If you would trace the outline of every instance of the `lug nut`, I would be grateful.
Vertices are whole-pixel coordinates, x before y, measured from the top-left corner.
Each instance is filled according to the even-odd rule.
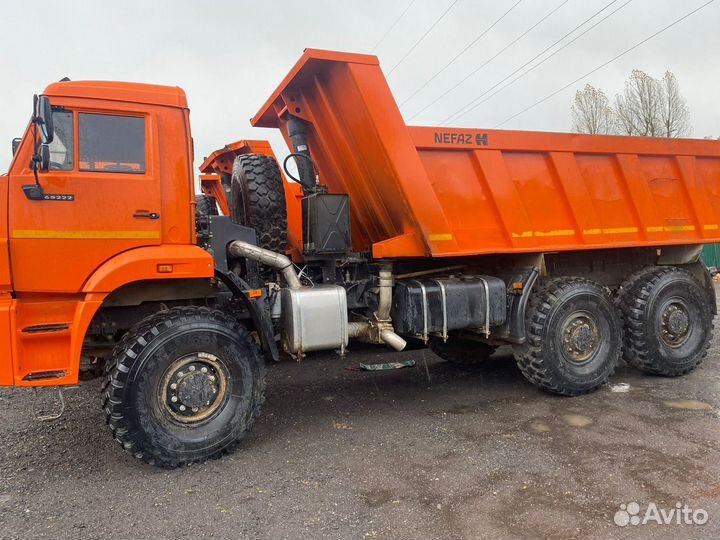
[[[199,409],[197,407],[193,407],[192,410],[193,413],[197,413]]]
[[[175,383],[171,383],[170,388],[173,390],[177,389],[177,384]]]
[[[190,367],[189,365],[189,371],[195,371],[196,367],[195,369],[195,366],[191,365]]]
[[[180,405],[179,409],[181,410],[179,411],[185,411],[186,409],[187,408],[183,405]]]
[[[207,367],[202,367],[200,371],[203,373],[207,373],[208,370]]]
[[[172,396],[171,399],[172,402],[174,403],[178,401],[178,400],[177,396]]]

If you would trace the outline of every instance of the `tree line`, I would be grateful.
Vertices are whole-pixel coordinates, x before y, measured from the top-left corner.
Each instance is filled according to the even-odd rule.
[[[667,70],[662,78],[657,79],[641,70],[635,69],[631,74],[622,92],[617,94],[612,102],[603,90],[588,84],[583,89],[576,92],[574,104],[571,108],[573,131],[580,133],[597,134],[610,134],[676,138],[690,135],[691,131],[690,115],[686,100],[681,94],[678,80],[673,73]]]

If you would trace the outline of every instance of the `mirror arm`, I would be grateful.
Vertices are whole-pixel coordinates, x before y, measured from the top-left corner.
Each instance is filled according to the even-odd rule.
[[[38,170],[42,158],[39,154],[40,145],[37,139],[37,133],[38,129],[35,116],[33,116],[33,153],[30,164],[35,180],[35,184],[23,185],[22,188],[25,195],[29,200],[44,200],[44,193],[39,181]]]

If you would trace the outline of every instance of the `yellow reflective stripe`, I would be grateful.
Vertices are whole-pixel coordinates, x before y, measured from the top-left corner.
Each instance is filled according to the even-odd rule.
[[[512,233],[512,238],[546,237],[569,236],[576,234],[575,230],[567,229],[562,230],[540,231],[525,231],[521,233]]]
[[[569,229],[561,229],[563,230],[539,231],[526,231],[518,233],[512,232],[512,238],[548,237],[569,236],[576,234],[576,231]],[[582,231],[584,235],[617,234],[631,234],[640,232],[638,227],[617,227],[615,228],[600,228],[586,229]],[[665,232],[675,232],[696,231],[695,225],[668,225],[666,226],[650,226],[645,229],[650,233]],[[707,224],[702,227],[706,230],[716,230],[720,229],[720,225],[716,224]]]
[[[575,230],[567,229],[562,230],[540,231],[534,231],[534,236],[539,237],[545,237],[566,236],[570,236],[575,234]]]
[[[429,236],[429,240],[432,241],[448,241],[453,240],[453,235],[450,233],[439,233],[437,234],[430,234]]]
[[[638,233],[638,227],[619,227],[617,228],[613,228],[603,229],[603,234],[623,234]]]
[[[160,231],[120,230],[71,231],[53,230],[12,230],[11,237],[17,239],[160,239]]]
[[[647,232],[674,232],[695,231],[696,227],[693,225],[677,225],[673,226],[655,226],[647,227]]]
[[[618,227],[616,228],[589,229],[583,231],[584,236],[585,235],[610,234],[629,234],[638,232],[638,227]]]
[[[679,225],[677,226],[666,226],[665,225],[664,230],[670,232],[689,231],[693,231],[697,228],[693,225]]]

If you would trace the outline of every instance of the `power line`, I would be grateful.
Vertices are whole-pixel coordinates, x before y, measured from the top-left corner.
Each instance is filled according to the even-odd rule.
[[[391,32],[398,24],[409,10],[415,2],[417,0],[411,0],[408,5],[404,9],[378,41],[372,49],[373,53],[377,49],[382,42],[386,39]]]
[[[478,96],[474,98],[443,120],[440,125],[444,125],[457,119],[486,101],[508,86],[514,83],[516,79],[493,94],[485,99],[481,99],[486,95],[549,51],[614,4],[620,0],[612,0],[599,10],[593,13],[593,14],[546,48],[502,79]],[[571,43],[587,33],[609,17],[624,7],[633,0],[627,0],[625,4],[616,9],[602,19],[583,31],[570,42]],[[553,52],[552,55],[556,54],[560,49]],[[548,59],[549,57],[540,62],[541,63]]]
[[[659,30],[604,63],[552,93],[528,107],[508,118],[495,126],[496,128],[503,125],[539,105],[563,91],[610,64],[671,28],[704,8],[716,0],[710,0],[683,16]]]
[[[489,26],[482,32],[469,44],[437,72],[427,80],[408,97],[400,104],[402,106],[410,100],[427,86],[431,82],[451,65],[474,45],[509,14],[513,10],[524,0],[519,0],[514,4]],[[562,3],[566,3],[570,0],[566,0]]]
[[[414,44],[407,52],[391,69],[388,73],[388,76],[405,60],[424,39],[435,27],[449,12],[453,7],[457,4],[458,0],[454,0],[450,6],[445,10],[425,32]]]
[[[519,41],[558,10],[570,0],[566,0],[539,20],[514,40],[507,45],[492,57],[487,60],[481,65],[456,84],[438,96],[432,101],[424,107],[413,114],[409,119],[410,120],[414,118],[429,108],[452,91],[457,88],[475,74]],[[408,98],[404,103],[411,98]]]
[[[446,118],[441,123],[442,125],[451,120],[469,106],[473,105],[475,102],[497,87],[547,52],[560,43],[594,18],[620,0],[612,0],[599,10],[593,13],[592,15],[576,26],[553,43],[544,49],[504,78],[496,83],[482,94],[464,105]]]
[[[449,117],[443,122],[456,120],[463,116],[514,84],[521,79],[545,63],[557,54],[569,46],[629,4],[635,0],[625,0],[627,1],[587,28],[581,33],[530,68],[516,77],[508,83],[483,99],[482,98],[503,82],[533,61],[537,56],[507,77],[464,106],[464,107]]]

